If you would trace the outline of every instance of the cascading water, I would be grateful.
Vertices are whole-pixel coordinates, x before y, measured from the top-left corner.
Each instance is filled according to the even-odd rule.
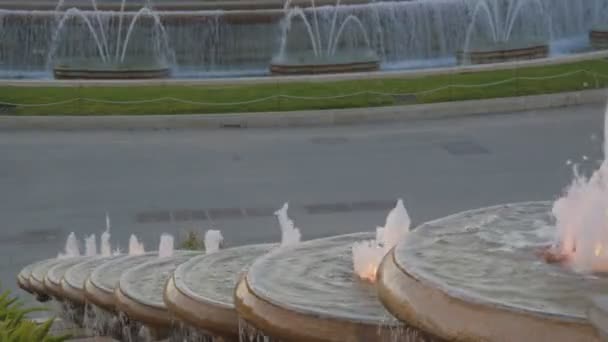
[[[48,77],[49,66],[67,60],[118,61],[124,56],[124,62],[164,59],[172,66],[175,77],[206,77],[220,73],[224,75],[245,75],[265,73],[272,58],[281,52],[312,50],[311,36],[303,25],[293,25],[286,36],[281,25],[281,16],[262,11],[252,11],[250,16],[235,17],[230,11],[155,11],[142,1],[137,1],[143,6],[139,13],[129,9],[110,11],[105,10],[65,9],[63,4],[58,4],[58,11],[0,10],[0,77]],[[471,42],[483,38],[479,34],[495,32],[487,22],[494,17],[492,7],[497,2],[508,3],[504,0],[483,0],[490,5],[489,14],[482,6],[468,0],[431,0],[376,2],[351,6],[343,0],[341,5],[301,9],[311,26],[313,40],[321,52],[369,46],[383,62],[385,68],[427,67],[455,63],[454,52],[463,48],[469,30]],[[589,29],[597,22],[606,21],[596,8],[606,8],[608,0],[508,0],[511,5],[510,26],[494,25],[498,31],[509,32],[511,40],[532,35],[547,35],[546,25],[550,22],[551,46],[563,41],[587,36]],[[544,12],[541,16],[537,15],[541,4]],[[301,16],[293,14],[295,20],[302,21]],[[500,23],[507,22],[504,12]],[[258,20],[258,13],[265,20]],[[368,44],[362,32],[366,32]],[[474,15],[475,5],[479,7]],[[338,34],[343,23],[343,31]]]

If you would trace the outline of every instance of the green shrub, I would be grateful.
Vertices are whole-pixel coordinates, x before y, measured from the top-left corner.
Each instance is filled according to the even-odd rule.
[[[185,239],[180,243],[180,249],[187,250],[196,250],[194,251],[203,250],[204,248],[204,243],[202,239],[200,238],[198,233],[194,231],[189,231],[186,235]]]
[[[61,342],[67,340],[68,336],[50,336],[50,330],[53,323],[53,319],[49,319],[44,324],[39,324],[29,319],[27,315],[34,312],[47,311],[43,308],[31,308],[25,307],[23,303],[18,298],[11,295],[8,290],[0,294],[0,341],[5,342],[30,342],[34,341],[47,342]]]

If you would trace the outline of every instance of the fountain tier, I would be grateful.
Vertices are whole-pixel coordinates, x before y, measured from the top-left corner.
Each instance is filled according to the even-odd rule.
[[[235,303],[239,317],[243,320],[244,327],[251,325],[254,329],[243,329],[253,336],[260,334],[281,340],[332,341],[345,340],[371,341],[392,340],[405,334],[415,334],[414,340],[423,337],[412,331],[408,331],[384,309],[377,298],[375,285],[361,280],[354,274],[351,251],[352,243],[375,238],[373,233],[359,233],[303,242],[297,245],[280,248],[258,259],[238,284],[235,294]]]
[[[232,248],[193,258],[176,269],[165,290],[165,302],[170,312],[181,320],[209,335],[222,336],[232,340],[238,340],[238,320],[234,305],[234,289],[243,272],[257,258],[267,253],[277,245],[271,244],[264,244]]]
[[[53,267],[49,269],[45,277],[44,282],[45,287],[49,293],[57,299],[62,301],[62,287],[61,282],[67,270],[76,265],[92,258],[90,257],[68,257],[70,258],[61,259],[61,262],[57,263]]]
[[[549,202],[529,202],[504,205],[464,212],[424,224],[413,232],[384,259],[378,274],[379,295],[388,310],[401,320],[449,340],[522,341],[528,340],[549,341],[594,341],[598,340],[586,317],[588,302],[587,296],[608,287],[608,277],[574,273],[562,265],[548,264],[537,255],[538,250],[554,243],[555,230]]]
[[[127,270],[120,278],[119,285],[115,292],[117,309],[127,314],[130,319],[138,321],[151,328],[155,335],[163,335],[171,326],[171,319],[163,300],[163,293],[165,285],[173,273],[176,267],[200,253],[192,252],[178,251],[173,256],[165,257],[160,257],[148,262]]]
[[[90,276],[85,283],[85,296],[87,300],[100,307],[112,313],[115,308],[115,301],[114,292],[118,284],[122,273],[131,268],[152,260],[157,257],[157,252],[140,255],[128,256],[124,256],[108,262],[94,269]]]
[[[75,304],[81,305],[85,305],[86,302],[84,289],[86,281],[95,268],[107,262],[119,257],[120,256],[106,257],[95,256],[88,260],[75,265],[67,270],[62,281],[62,296],[70,300]]]

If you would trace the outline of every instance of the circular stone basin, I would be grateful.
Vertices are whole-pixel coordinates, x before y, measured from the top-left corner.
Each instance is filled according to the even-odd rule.
[[[151,252],[140,255],[124,256],[105,263],[95,268],[85,283],[85,296],[87,300],[104,309],[111,312],[115,310],[115,299],[114,292],[119,282],[121,275],[127,270],[152,260],[159,255],[155,252]]]
[[[352,242],[376,238],[374,233],[358,233],[308,241],[292,246],[277,249],[257,259],[236,287],[235,302],[239,317],[258,331],[251,332],[254,336],[258,334],[279,340],[298,341],[363,341],[394,340],[398,333],[406,333],[400,323],[387,312],[377,298],[375,286],[358,278],[354,273],[352,262]]]
[[[167,284],[165,292],[165,302],[169,311],[179,319],[211,335],[224,336],[231,340],[238,340],[238,320],[234,305],[234,288],[245,270],[254,260],[270,251],[277,244],[262,244],[231,248],[193,258],[178,267]]]
[[[66,259],[53,258],[51,259],[43,260],[33,265],[29,278],[29,286],[33,291],[39,295],[39,299],[43,301],[49,299],[43,297],[51,294],[45,286],[44,284],[44,280],[48,271],[56,265],[60,263]]]
[[[67,61],[62,61],[56,64],[53,68],[54,77],[57,79],[144,79],[165,78],[170,76],[170,69],[165,65],[156,61],[135,60],[122,63],[106,63],[88,60],[71,60]]]
[[[482,43],[476,44],[465,51],[457,51],[457,60],[459,64],[467,63],[474,64],[478,64],[499,63],[511,61],[527,60],[548,57],[549,51],[548,43],[535,41],[528,42],[518,42]]]
[[[464,212],[424,224],[415,230],[384,259],[378,274],[379,295],[388,310],[401,320],[449,340],[490,341],[597,341],[595,331],[586,318],[586,311],[589,304],[588,294],[604,291],[608,285],[608,278],[601,276],[577,274],[558,264],[548,264],[537,255],[538,250],[554,242],[554,227],[550,202],[526,202],[491,207]]]
[[[171,324],[171,318],[163,300],[163,295],[165,286],[168,280],[172,275],[175,268],[195,256],[200,254],[200,252],[183,251],[176,251],[174,255],[170,257],[158,258],[130,269],[122,274],[120,278],[119,285],[115,292],[116,300],[116,305],[119,310],[127,314],[129,318],[142,323],[156,330],[161,330],[170,328]]]
[[[49,269],[45,277],[44,283],[45,287],[49,293],[59,300],[63,299],[62,296],[63,295],[61,282],[64,276],[68,269],[82,262],[88,261],[91,257],[71,257],[69,258],[61,259],[61,261]]]
[[[604,295],[592,298],[592,302],[591,307],[588,312],[588,318],[596,328],[600,336],[604,341],[608,340],[608,296]]]
[[[29,278],[30,278],[33,268],[37,266],[40,263],[45,261],[39,261],[32,264],[30,264],[25,267],[18,273],[17,278],[17,283],[20,288],[27,292],[33,294],[35,290],[31,287]]]
[[[589,35],[590,44],[594,49],[599,50],[608,49],[608,26],[595,26],[590,30]]]
[[[107,262],[122,257],[120,256],[112,256],[108,257],[96,256],[73,266],[66,271],[62,283],[62,296],[70,300],[76,304],[84,305],[86,301],[84,289],[85,283],[95,268]]]
[[[272,58],[270,68],[271,74],[280,75],[315,74],[335,73],[356,72],[374,71],[379,69],[379,58],[373,50],[369,49],[358,49],[360,50],[343,51],[338,51],[333,55],[325,56],[327,55],[316,56],[313,51],[287,53],[285,56]]]

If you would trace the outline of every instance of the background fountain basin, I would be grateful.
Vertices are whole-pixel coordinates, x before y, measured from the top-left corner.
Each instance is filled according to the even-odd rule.
[[[313,51],[288,52],[283,56],[273,58],[270,65],[271,74],[280,75],[310,74],[357,72],[374,71],[379,69],[380,59],[372,49],[356,49],[340,50],[331,55],[315,55]]]
[[[237,286],[235,294],[235,304],[239,317],[258,331],[247,332],[253,335],[260,334],[280,340],[332,341],[365,341],[398,340],[407,336],[414,341],[424,337],[404,327],[384,309],[377,298],[375,286],[358,278],[353,271],[351,247],[353,242],[376,238],[374,233],[359,233],[308,241],[295,245],[277,249],[257,259]]]
[[[63,300],[62,293],[62,286],[61,282],[67,270],[76,265],[91,259],[91,257],[68,257],[70,258],[61,259],[61,261],[49,269],[45,277],[44,282],[45,287],[50,294],[56,299],[60,301]]]
[[[159,78],[165,78],[170,76],[170,70],[167,64],[153,59],[140,59],[132,57],[122,62],[104,62],[97,59],[65,59],[58,62],[53,68],[53,74],[56,79],[136,79]]]
[[[172,275],[174,270],[181,264],[195,256],[200,254],[200,252],[185,251],[176,251],[173,256],[161,258],[157,258],[130,269],[123,273],[120,278],[119,285],[115,292],[117,310],[125,313],[130,319],[140,322],[151,329],[152,333],[158,337],[166,334],[171,326],[171,318],[163,300],[163,294],[166,283]]]
[[[105,263],[95,268],[85,283],[85,297],[88,301],[101,308],[109,312],[114,312],[116,307],[114,292],[118,285],[121,275],[128,270],[158,257],[158,252],[151,252],[140,255],[127,255]]]
[[[590,44],[593,49],[599,50],[608,49],[608,25],[594,25],[591,29],[589,33],[589,38]]]
[[[32,264],[30,264],[25,267],[18,273],[17,278],[17,284],[20,288],[29,293],[34,294],[35,294],[33,287],[31,286],[29,278],[30,278],[32,271],[38,264],[46,261],[48,260],[42,260],[44,261],[39,261]]]
[[[484,41],[472,42],[470,46],[465,50],[459,50],[455,53],[459,64],[467,63],[476,64],[498,63],[503,62],[534,59],[539,58],[546,58],[549,54],[549,44],[546,40],[529,38],[525,40],[499,42],[494,42]]]
[[[555,228],[552,221],[550,202],[528,202],[503,205],[463,212],[424,224],[414,231],[389,254],[384,259],[378,275],[379,296],[388,310],[401,320],[450,340],[522,341],[527,340],[552,341],[597,341],[598,337],[586,317],[588,295],[606,288],[608,279],[602,276],[577,274],[560,265],[548,264],[537,255],[538,249],[553,243]]]
[[[231,248],[193,258],[178,267],[167,284],[164,296],[165,303],[170,312],[178,319],[197,329],[209,335],[220,336],[233,340],[238,340],[239,331],[237,315],[234,304],[234,289],[242,274],[253,261],[279,245],[273,244],[260,244]]]

